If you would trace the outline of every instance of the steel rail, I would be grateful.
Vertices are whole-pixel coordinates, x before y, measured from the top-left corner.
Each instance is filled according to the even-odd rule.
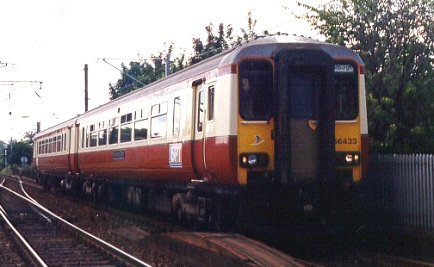
[[[3,207],[0,204],[0,215],[6,223],[13,233],[18,239],[18,240],[25,249],[30,257],[32,258],[34,262],[38,263],[41,266],[48,267],[48,266],[41,258],[36,252],[12,224],[7,217],[7,215]],[[3,184],[5,180],[5,177],[4,180],[1,182],[0,187],[4,188]]]
[[[28,198],[38,204],[41,204],[38,202],[28,194],[25,190],[23,186],[23,181],[22,183],[21,177],[18,177],[19,184],[21,189],[27,198]],[[42,217],[50,223],[52,222],[50,218],[49,218],[44,214],[43,214],[36,208],[32,206],[32,209]]]
[[[142,266],[151,267],[151,265],[146,263],[139,259],[114,246],[111,244],[99,238],[76,226],[65,220],[59,216],[53,213],[38,203],[33,201],[30,199],[17,193],[14,191],[6,187],[2,184],[0,184],[0,188],[3,188],[11,193],[24,200],[28,202],[38,208],[65,225],[77,231],[85,237],[93,241],[102,246],[109,251],[124,260],[131,264],[138,266]]]

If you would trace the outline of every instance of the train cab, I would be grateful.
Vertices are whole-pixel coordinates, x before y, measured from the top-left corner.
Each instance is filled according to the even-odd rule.
[[[308,42],[296,38],[293,44],[272,44],[267,49],[265,44],[261,49],[252,45],[249,57],[240,56],[237,66],[238,124],[238,148],[239,162],[238,177],[240,184],[245,184],[250,196],[250,202],[254,199],[263,204],[265,199],[271,203],[291,203],[290,207],[305,211],[320,208],[326,203],[320,203],[324,197],[324,192],[330,192],[330,195],[339,195],[361,181],[367,158],[367,117],[366,113],[363,63],[357,55],[341,47],[314,41]]]

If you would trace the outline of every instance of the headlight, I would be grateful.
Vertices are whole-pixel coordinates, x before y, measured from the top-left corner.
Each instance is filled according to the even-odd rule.
[[[242,167],[247,168],[260,167],[264,167],[268,166],[269,158],[268,154],[266,153],[243,153],[241,154],[240,155],[240,163]]]
[[[360,153],[358,152],[336,152],[336,165],[339,166],[354,166],[359,165],[360,161]]]
[[[254,154],[250,154],[249,156],[248,154],[247,163],[251,166],[253,166],[257,164],[257,156]]]

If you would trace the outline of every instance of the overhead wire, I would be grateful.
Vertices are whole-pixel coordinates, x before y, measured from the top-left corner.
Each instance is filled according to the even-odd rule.
[[[0,61],[0,68],[7,67],[9,65],[15,66],[17,64],[6,62]]]
[[[128,60],[133,61],[137,61],[137,59],[138,58],[97,58],[97,63],[100,59],[101,60],[107,64],[114,68],[120,72],[123,73],[121,69],[108,62],[107,60],[121,60],[123,61]],[[276,28],[291,22],[298,19],[298,17],[293,14],[294,18],[285,21],[276,25],[270,27],[260,32],[264,33],[268,32],[272,29]],[[222,52],[226,50],[222,50],[214,48],[212,50],[203,52],[196,55],[193,55],[193,57],[198,57],[214,52]],[[136,82],[143,86],[145,86],[145,84],[140,81],[127,73],[124,73],[127,76],[132,79]],[[324,7],[336,1],[337,0],[330,0],[329,2],[322,4],[319,5],[315,8],[319,8]],[[308,14],[313,11],[308,11],[298,16],[304,16]],[[243,38],[239,35],[238,35],[234,38],[238,39],[242,39]],[[143,58],[139,58],[138,60],[141,61],[146,60]],[[228,49],[232,49],[233,48],[228,48]]]
[[[107,61],[106,58],[101,59],[107,64],[116,69],[120,72],[124,74],[138,83],[143,86],[145,86],[145,84],[132,76],[127,73],[123,73],[123,71],[117,67]]]

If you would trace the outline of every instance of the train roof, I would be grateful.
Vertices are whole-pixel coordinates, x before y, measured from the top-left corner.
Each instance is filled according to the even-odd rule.
[[[80,120],[88,117],[100,112],[115,108],[122,103],[130,101],[140,96],[154,92],[160,89],[177,83],[183,81],[191,79],[194,81],[210,70],[231,65],[236,63],[242,58],[246,56],[253,57],[272,57],[284,48],[311,49],[318,49],[324,51],[333,58],[350,58],[354,60],[359,64],[363,64],[361,58],[354,52],[344,47],[324,42],[301,36],[291,35],[272,35],[274,36],[260,37],[231,49],[225,51],[186,68],[136,90],[115,99],[78,116],[42,131],[35,136],[35,138],[42,136],[75,123]]]
[[[78,118],[78,116],[73,118],[72,118],[58,124],[50,127],[36,134],[35,135],[33,139],[41,137],[62,129],[73,126],[76,122]]]

